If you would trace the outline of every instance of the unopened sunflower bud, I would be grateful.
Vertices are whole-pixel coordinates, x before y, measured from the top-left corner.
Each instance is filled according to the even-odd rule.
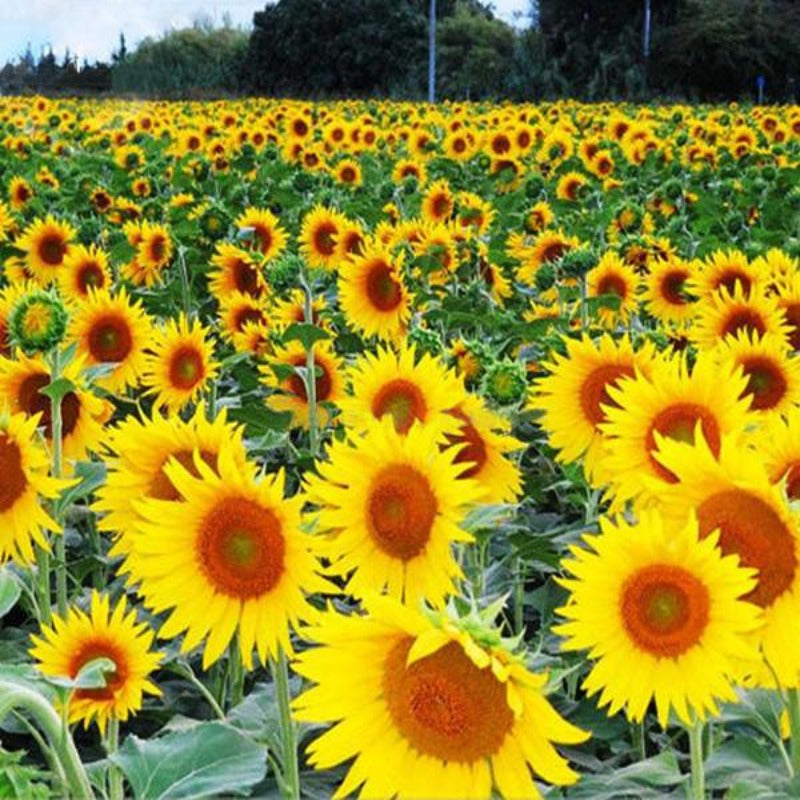
[[[20,298],[10,311],[8,325],[11,341],[29,356],[39,352],[47,352],[60,344],[65,336],[68,319],[68,314],[62,300],[57,294],[39,290],[35,290]]]

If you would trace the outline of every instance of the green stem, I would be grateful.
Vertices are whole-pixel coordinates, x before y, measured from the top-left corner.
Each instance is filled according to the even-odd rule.
[[[632,730],[633,742],[640,760],[644,760],[647,758],[646,745],[646,724],[644,718],[641,721],[632,723]]]
[[[790,755],[794,775],[800,774],[800,690],[793,688],[787,691],[787,699],[790,727]]]
[[[272,661],[272,670],[275,683],[279,712],[283,754],[282,764],[283,768],[283,782],[286,800],[299,800],[300,793],[296,730],[291,715],[290,705],[291,699],[290,694],[288,661],[284,651],[281,647],[277,661]]]
[[[123,776],[118,766],[110,761],[108,770],[109,788],[109,800],[124,800]],[[106,741],[106,752],[110,756],[116,753],[119,747],[119,723],[118,719],[112,717],[109,722]]]
[[[65,777],[67,796],[83,800],[93,800],[94,794],[87,775],[69,732],[56,712],[43,696],[32,690],[11,681],[0,681],[0,719],[15,709],[22,710],[34,719],[47,738],[50,747],[60,763]]]
[[[516,560],[514,591],[514,630],[517,635],[523,633],[525,629],[524,614],[524,580],[525,576],[523,559],[518,556]]]
[[[54,478],[61,478],[63,474],[63,431],[62,398],[51,399],[52,443],[53,456],[52,473]],[[60,616],[64,617],[67,612],[67,572],[65,535],[62,531],[55,539],[56,582],[57,607]],[[51,382],[55,383],[61,376],[61,367],[59,350],[57,346],[52,352]],[[56,523],[63,521],[57,516]]]
[[[688,728],[689,741],[690,745],[691,773],[691,796],[692,800],[705,800],[704,767],[704,762],[702,741],[703,737],[703,722],[698,719]]]
[[[213,694],[194,673],[189,666],[179,663],[174,663],[169,665],[169,669],[176,674],[190,682],[202,695],[209,704],[219,720],[225,720],[225,714]]]
[[[192,317],[191,298],[191,289],[189,279],[188,270],[185,258],[184,248],[180,245],[177,252],[181,278],[181,294],[184,314],[188,322]]]
[[[238,636],[232,639],[229,648],[228,679],[229,691],[228,689],[229,709],[241,703],[244,697],[244,668],[242,662]]]
[[[36,584],[38,613],[40,624],[49,624],[52,617],[50,591],[50,557],[48,552],[41,548],[37,548],[36,554],[37,568],[37,579]]]
[[[307,351],[306,360],[306,374],[305,378],[308,408],[308,417],[310,450],[313,457],[317,458],[319,435],[317,413],[316,378],[316,371],[314,355],[314,346],[313,341]],[[303,277],[302,282],[304,293],[304,316],[306,324],[313,324],[313,294],[309,280]]]

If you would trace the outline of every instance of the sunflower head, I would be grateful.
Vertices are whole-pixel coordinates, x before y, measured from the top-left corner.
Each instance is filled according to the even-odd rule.
[[[51,292],[34,291],[21,297],[13,307],[9,316],[8,326],[12,341],[24,352],[29,355],[39,352],[47,352],[56,347],[63,341],[66,331],[69,314],[59,296]]]

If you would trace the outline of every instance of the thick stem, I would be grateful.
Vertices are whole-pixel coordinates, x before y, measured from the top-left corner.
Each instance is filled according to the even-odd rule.
[[[61,478],[63,473],[63,431],[62,398],[51,398],[52,441],[52,473],[54,478]],[[67,570],[65,536],[63,532],[55,537],[56,584],[57,607],[60,616],[64,617],[67,612]],[[51,381],[55,382],[60,378],[61,368],[59,351],[57,346],[52,352],[52,360]],[[60,518],[55,520],[60,523]]]
[[[238,636],[232,639],[229,648],[228,677],[228,695],[229,709],[241,703],[244,697],[244,673]]]
[[[308,418],[310,450],[313,457],[317,458],[319,434],[317,414],[316,377],[316,371],[314,355],[314,346],[312,342],[307,351],[306,362],[306,374],[305,378],[308,409]],[[306,324],[313,324],[313,295],[309,278],[303,277],[302,282],[304,293],[304,316]]]
[[[110,763],[108,768],[109,790],[109,800],[124,800],[123,776],[121,771],[116,764]],[[119,720],[113,717],[109,722],[106,740],[106,752],[110,756],[117,752],[119,745]]]
[[[287,800],[299,800],[300,793],[296,730],[291,715],[290,705],[291,699],[290,694],[288,661],[284,651],[281,647],[277,661],[272,661],[272,670],[275,683],[280,720],[280,724],[283,752],[282,766],[283,770],[283,785]]]
[[[93,800],[94,794],[90,783],[71,736],[59,716],[46,699],[33,690],[10,681],[0,681],[0,719],[14,709],[23,711],[33,718],[41,730],[45,733],[50,747],[60,763],[64,774],[68,796],[85,800]]]
[[[787,690],[787,700],[790,728],[790,755],[794,775],[800,774],[800,690],[795,688]]]
[[[691,796],[692,800],[705,800],[704,767],[703,747],[702,743],[703,737],[703,722],[698,719],[688,728],[689,741],[690,745],[691,773]]]

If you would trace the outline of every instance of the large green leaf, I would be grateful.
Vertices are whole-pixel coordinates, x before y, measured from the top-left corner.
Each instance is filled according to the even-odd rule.
[[[145,800],[173,800],[225,795],[246,789],[260,782],[266,774],[266,748],[257,744],[235,728],[219,722],[207,722],[189,729],[146,741],[130,735],[120,749],[111,759],[123,770],[135,798]]]

